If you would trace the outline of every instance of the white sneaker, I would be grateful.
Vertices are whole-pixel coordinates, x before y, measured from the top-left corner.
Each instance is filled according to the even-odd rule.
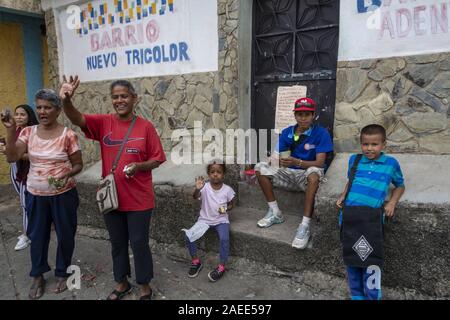
[[[16,245],[14,249],[17,251],[22,250],[26,248],[30,245],[31,241],[29,239],[26,235],[22,235],[18,237],[19,240]]]
[[[275,215],[271,208],[270,207],[265,217],[257,222],[257,225],[262,228],[267,228],[274,224],[284,223],[284,218],[281,213],[281,211],[278,211]]]
[[[305,226],[301,223],[296,234],[292,243],[292,247],[299,249],[305,249],[307,245],[310,238],[310,230],[309,226]]]

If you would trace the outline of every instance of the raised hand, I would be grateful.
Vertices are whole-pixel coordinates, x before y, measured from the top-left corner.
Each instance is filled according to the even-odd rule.
[[[196,188],[197,190],[201,190],[204,186],[205,184],[205,180],[203,176],[198,176],[200,177],[196,177],[195,180]]]
[[[4,109],[0,114],[1,121],[5,127],[6,129],[15,128],[16,126],[16,124],[14,120],[14,117],[11,116],[11,111],[8,109]]]
[[[60,89],[60,93],[59,94],[62,101],[70,101],[70,100],[74,95],[74,94],[80,83],[80,79],[79,81],[77,74],[75,77],[71,76],[70,77],[68,82],[67,79],[65,75],[63,77],[63,82]]]

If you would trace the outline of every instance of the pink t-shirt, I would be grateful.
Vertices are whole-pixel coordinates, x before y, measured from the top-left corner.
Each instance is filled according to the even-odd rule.
[[[75,187],[76,183],[74,177],[70,178],[65,187],[57,190],[54,186],[50,186],[48,182],[48,177],[54,177],[58,178],[71,171],[72,167],[69,156],[80,150],[78,138],[74,131],[65,127],[63,132],[59,137],[52,139],[41,139],[37,134],[37,126],[31,126],[23,129],[20,134],[18,139],[27,145],[27,150],[30,163],[30,168],[27,179],[27,189],[31,194],[39,196],[51,196],[61,194]]]
[[[218,213],[221,206],[226,208],[228,203],[234,198],[235,194],[234,190],[230,187],[224,183],[220,190],[214,190],[208,181],[201,190],[199,199],[201,199],[202,203],[200,212],[200,216],[198,220],[204,222],[209,225],[213,226],[224,223],[229,223],[228,213],[222,214]]]

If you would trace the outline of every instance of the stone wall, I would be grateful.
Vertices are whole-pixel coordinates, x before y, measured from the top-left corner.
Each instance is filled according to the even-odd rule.
[[[450,154],[450,111],[449,107],[450,95],[450,53],[437,54],[375,60],[366,60],[346,62],[339,62],[337,78],[337,93],[334,129],[336,152],[354,152],[359,150],[359,130],[367,124],[376,123],[381,124],[387,129],[388,137],[388,151],[402,153]]]
[[[41,9],[41,4],[39,0],[19,0],[21,1],[13,0],[0,0],[0,7],[3,7],[19,11],[23,11],[37,14],[41,14],[43,13]]]
[[[137,109],[138,114],[153,122],[162,140],[164,148],[167,153],[174,145],[170,139],[173,129],[193,129],[195,121],[201,121],[204,129],[215,128],[223,130],[227,128],[238,128],[238,110],[237,106],[238,86],[238,24],[239,0],[218,0],[219,40],[219,71],[215,72],[192,74],[177,76],[151,77],[131,80],[142,100]],[[80,111],[88,113],[109,113],[114,112],[109,97],[109,82],[100,82],[82,83],[78,89],[73,103]],[[49,9],[46,13],[46,19],[49,49],[50,71],[50,78],[52,86],[58,88],[59,84],[58,55],[56,33],[53,13]],[[81,142],[83,149],[83,156],[86,166],[100,159],[97,145],[84,139],[81,134]]]

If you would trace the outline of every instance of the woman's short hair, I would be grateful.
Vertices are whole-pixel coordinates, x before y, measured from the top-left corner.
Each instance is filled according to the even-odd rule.
[[[125,80],[117,80],[113,82],[110,87],[110,91],[112,94],[113,89],[117,86],[119,86],[127,88],[129,92],[130,93],[135,96],[137,95],[136,91],[132,84],[129,81]]]
[[[35,100],[44,100],[50,102],[54,107],[61,108],[61,101],[57,93],[53,90],[44,88],[37,91],[35,95]]]

